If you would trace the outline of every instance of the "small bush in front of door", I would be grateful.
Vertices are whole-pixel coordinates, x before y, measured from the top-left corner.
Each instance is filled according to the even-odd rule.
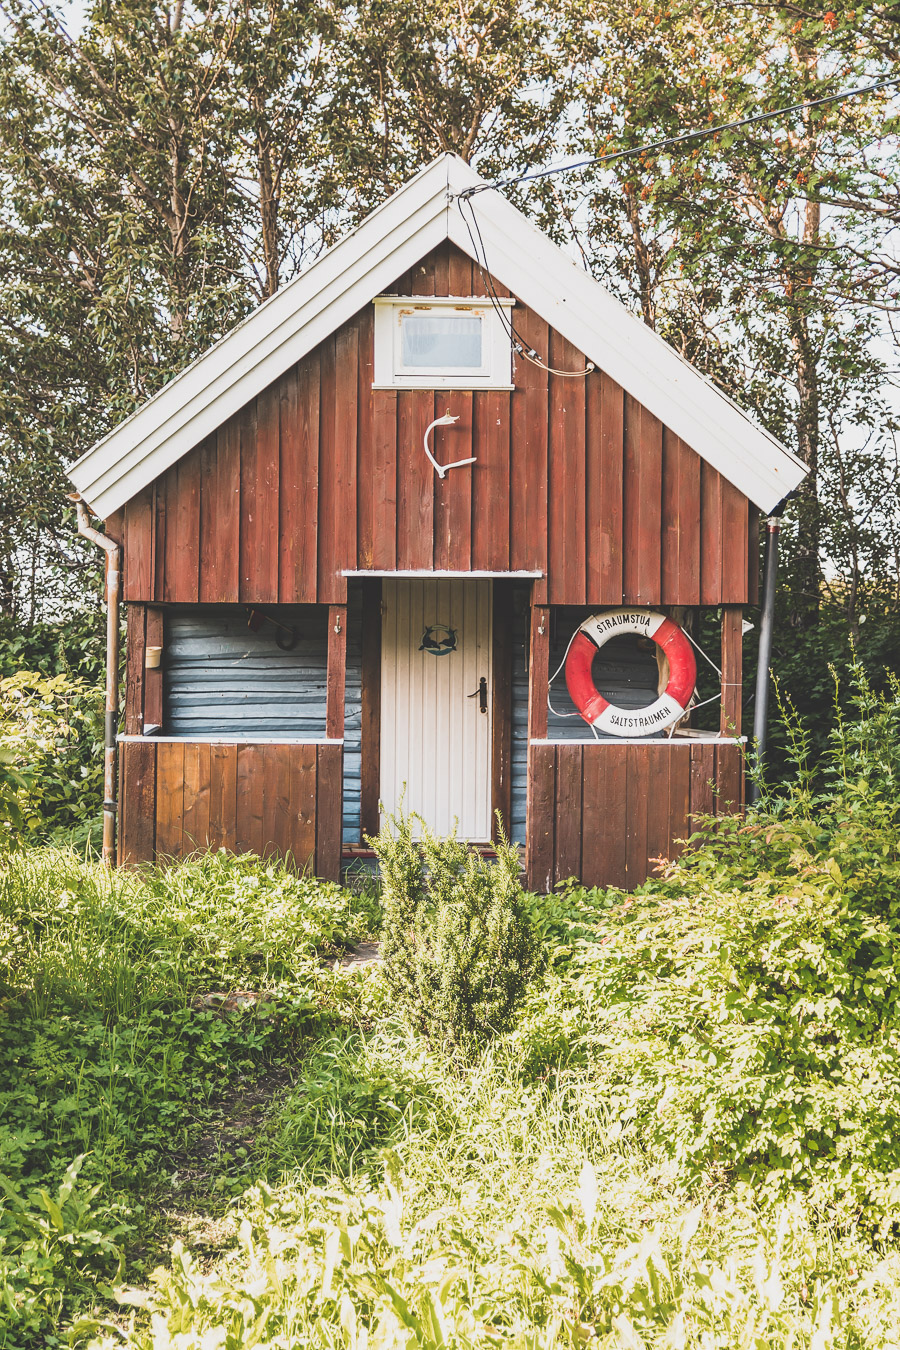
[[[390,820],[377,838],[371,840],[380,864],[383,908],[382,954],[385,977],[394,1000],[408,1021],[436,1047],[455,1055],[469,1055],[491,1037],[509,1028],[537,964],[537,941],[522,898],[517,851],[503,838],[496,845],[496,860],[484,858],[454,837],[438,838],[420,820],[421,839],[413,838],[413,817],[396,816]]]

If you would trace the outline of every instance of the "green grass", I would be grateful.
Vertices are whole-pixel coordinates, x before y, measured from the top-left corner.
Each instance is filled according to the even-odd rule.
[[[62,851],[19,852],[0,863],[0,1172],[0,1350],[66,1343],[151,1350],[269,1347],[644,1347],[667,1350],[897,1350],[900,1327],[900,694],[880,701],[861,692],[859,721],[838,726],[831,761],[818,766],[820,789],[800,772],[793,790],[745,821],[720,821],[686,858],[633,896],[565,887],[525,905],[541,949],[540,967],[511,1026],[468,1057],[450,1056],[408,1029],[378,967],[342,972],[326,959],[378,927],[374,902],[248,859],[204,858],[164,871],[109,874]],[[240,989],[264,996],[242,1012],[209,1008],[200,996]]]

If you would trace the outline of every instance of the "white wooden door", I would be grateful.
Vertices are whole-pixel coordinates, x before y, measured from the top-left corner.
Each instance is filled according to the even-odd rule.
[[[491,800],[492,584],[490,580],[432,580],[386,579],[383,583],[380,786],[381,801],[388,812],[397,811],[402,798],[405,813],[417,812],[435,832],[445,836],[456,826],[460,838],[487,843],[491,834]],[[484,699],[479,694],[484,679]]]

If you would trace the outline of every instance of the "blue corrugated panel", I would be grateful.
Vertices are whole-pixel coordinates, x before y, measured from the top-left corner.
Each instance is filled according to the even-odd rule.
[[[316,607],[282,606],[261,607],[258,613],[267,614],[299,633],[296,644],[288,652],[277,645],[276,637],[281,630],[264,620],[256,632],[249,629],[247,609],[235,605],[168,611],[165,617],[164,684],[165,700],[165,729],[168,734],[197,737],[225,734],[250,739],[256,736],[288,736],[320,738],[325,734],[327,611]]]

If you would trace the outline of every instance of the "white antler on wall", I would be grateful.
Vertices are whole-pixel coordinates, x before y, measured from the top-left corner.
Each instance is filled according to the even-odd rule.
[[[459,420],[459,416],[447,413],[432,422],[426,430],[424,437],[424,448],[427,456],[440,478],[444,478],[449,470],[476,462],[476,458],[472,457],[453,462],[442,466],[434,457],[429,446],[429,437],[434,428],[440,426],[449,426],[454,424]]]

